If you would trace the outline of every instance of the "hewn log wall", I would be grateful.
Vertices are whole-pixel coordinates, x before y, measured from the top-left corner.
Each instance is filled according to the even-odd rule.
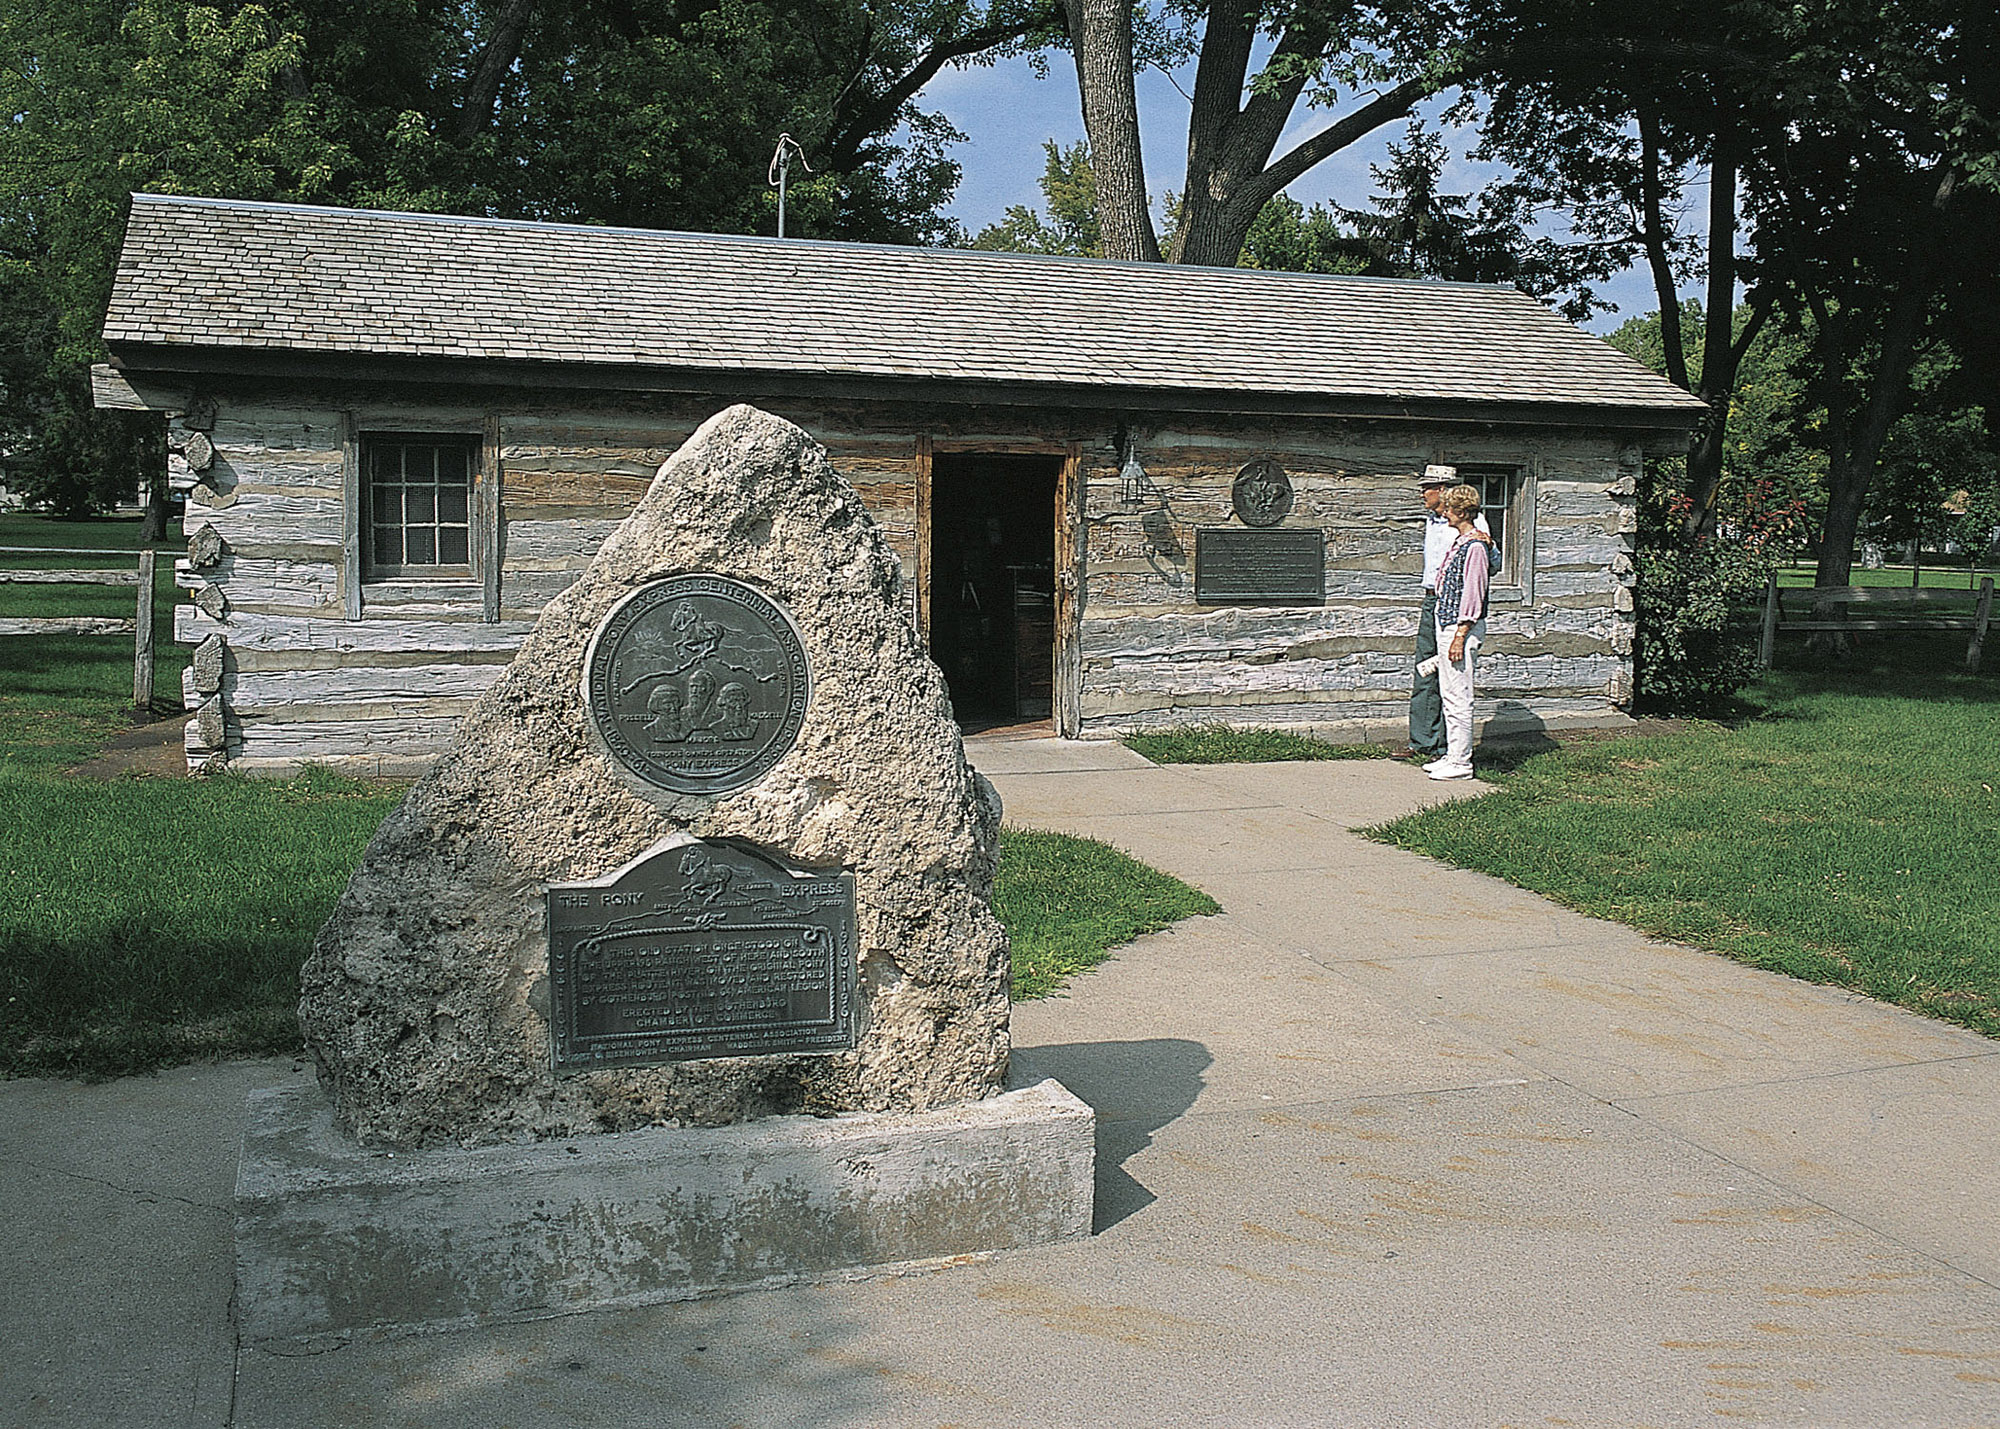
[[[1138,500],[1128,499],[1117,446],[1105,442],[1087,452],[1089,553],[1084,578],[1082,727],[1086,733],[1162,727],[1180,723],[1292,724],[1338,738],[1390,733],[1405,717],[1420,591],[1423,515],[1413,479],[1430,462],[1516,468],[1523,483],[1479,661],[1479,712],[1491,727],[1607,718],[1631,697],[1633,501],[1641,452],[1625,438],[1574,431],[1533,432],[1376,423],[1243,423],[1129,434],[1148,479]],[[1323,528],[1327,536],[1326,605],[1314,608],[1202,608],[1192,602],[1196,528],[1232,525],[1230,487],[1245,463],[1258,456],[1274,458],[1291,474],[1295,503],[1285,525]]]
[[[1512,540],[1503,574],[1480,672],[1482,710],[1502,722],[1606,719],[1630,695],[1632,490],[1639,455],[1626,439],[1587,432],[1224,418],[1178,428],[1129,429],[1148,481],[1138,500],[1126,500],[1118,414],[763,402],[824,441],[836,467],[862,494],[915,582],[919,435],[941,450],[1060,452],[1082,442],[1081,614],[1076,643],[1079,729],[1091,735],[1184,722],[1291,723],[1343,736],[1393,729],[1407,697],[1423,530],[1413,475],[1430,461],[1518,465],[1528,485]],[[408,403],[380,390],[224,398],[176,421],[176,451],[199,421],[214,451],[188,499],[189,558],[178,566],[192,603],[178,611],[176,638],[207,652],[187,678],[190,765],[225,758],[255,770],[319,761],[367,772],[410,772],[427,762],[512,655],[546,602],[569,585],[640,497],[660,464],[722,400],[636,397],[621,406],[552,408],[522,397],[486,406]],[[344,555],[343,412],[360,432],[498,433],[498,622],[487,621],[483,579],[360,581],[359,619],[344,619],[352,577]],[[1252,456],[1272,456],[1291,474],[1297,503],[1286,524],[1322,527],[1328,534],[1327,605],[1309,609],[1199,608],[1191,598],[1195,529],[1231,524],[1230,483]]]

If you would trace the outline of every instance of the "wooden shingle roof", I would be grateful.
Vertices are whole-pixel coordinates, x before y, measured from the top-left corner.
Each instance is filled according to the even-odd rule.
[[[939,381],[1081,389],[1105,400],[1134,389],[1477,404],[1547,404],[1657,414],[1663,427],[1687,425],[1699,402],[1511,287],[1121,263],[980,252],[633,230],[144,195],[135,198],[104,333],[115,359],[143,366],[171,351],[185,368],[202,352],[497,360],[705,372]]]

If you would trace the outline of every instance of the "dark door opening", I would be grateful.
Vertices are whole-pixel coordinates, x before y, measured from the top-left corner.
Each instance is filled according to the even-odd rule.
[[[983,725],[1051,716],[1054,639],[1055,496],[1062,465],[1061,457],[943,453],[933,457],[931,489],[931,543],[930,639],[932,653],[945,675],[960,725]]]

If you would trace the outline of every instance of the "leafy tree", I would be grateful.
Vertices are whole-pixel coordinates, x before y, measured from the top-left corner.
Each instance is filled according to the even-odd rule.
[[[1798,438],[1809,422],[1802,381],[1790,372],[1798,347],[1768,326],[1746,343],[1728,414],[1729,441],[1714,499],[1719,518],[1706,527],[1687,521],[1692,505],[1685,456],[1648,464],[1639,500],[1637,696],[1648,709],[1702,710],[1734,695],[1756,670],[1755,635],[1739,615],[1759,596],[1772,571],[1806,542],[1815,505],[1824,507],[1824,460]],[[1669,370],[1668,342],[1679,343],[1678,366],[1697,382],[1707,344],[1703,304],[1690,298],[1670,323],[1659,313],[1627,321],[1608,340],[1658,373]],[[1731,319],[1739,334],[1751,315],[1741,308]]]
[[[1103,245],[1094,180],[1085,143],[1079,142],[1066,149],[1045,140],[1045,170],[1038,182],[1049,213],[1046,219],[1035,208],[1019,205],[1009,207],[1000,223],[987,226],[971,239],[968,246],[975,249],[1037,253],[1079,257],[1103,257]]]
[[[13,487],[66,509],[97,509],[131,490],[146,461],[158,462],[156,423],[91,409],[88,380],[130,193],[136,190],[721,231],[768,231],[774,204],[764,176],[775,136],[787,130],[807,146],[815,170],[790,193],[794,232],[903,242],[942,241],[951,230],[940,211],[958,180],[949,123],[916,107],[915,94],[943,68],[1054,37],[1057,12],[1048,0],[699,0],[585,0],[561,6],[526,0],[270,0],[264,5],[203,5],[184,0],[10,0],[0,22],[0,338],[0,469]]]
[[[1038,181],[1048,214],[1024,205],[1010,206],[1001,222],[987,226],[969,241],[970,248],[1081,257],[1105,256],[1093,171],[1083,142],[1065,148],[1046,140],[1044,173]],[[1309,208],[1282,193],[1267,204],[1248,235],[1237,266],[1285,271],[1360,274],[1371,271],[1371,254],[1363,240],[1343,229],[1333,209],[1321,204]],[[1168,236],[1170,240],[1182,206],[1176,196],[1168,195]]]
[[[1470,80],[1483,67],[1458,42],[1458,7],[1298,0],[1170,0],[1157,15],[1137,7],[1152,24],[1135,26],[1131,0],[1066,0],[1069,38],[1077,69],[1083,118],[1102,206],[1106,251],[1112,257],[1151,262],[1162,257],[1145,190],[1134,80],[1136,67],[1195,59],[1182,207],[1166,259],[1221,267],[1235,264],[1251,228],[1270,201],[1302,175],[1384,124],[1407,116],[1418,102]],[[1282,153],[1278,149],[1299,106],[1334,108],[1373,95]],[[1261,46],[1267,56],[1254,77],[1249,68]]]
[[[1569,222],[1569,259],[1604,273],[1642,259],[1652,277],[1664,334],[1665,375],[1709,405],[1689,452],[1685,481],[1689,535],[1713,531],[1737,370],[1774,309],[1775,293],[1754,286],[1747,310],[1738,311],[1743,168],[1769,160],[1788,115],[1789,13],[1771,0],[1744,0],[1722,8],[1689,0],[1652,0],[1644,6],[1571,0],[1510,0],[1484,13],[1478,34],[1483,44],[1515,46],[1484,125],[1484,154],[1510,164],[1514,174],[1500,187],[1524,208],[1559,210]],[[1698,348],[1688,348],[1673,330],[1682,324],[1681,282],[1705,278]],[[1705,179],[1705,244],[1682,227],[1691,192]]]
[[[1949,343],[1988,385],[1995,372],[1989,321],[2000,301],[2000,102],[1992,78],[2000,69],[2000,16],[1976,0],[1820,0],[1799,12],[1788,37],[1794,50],[1789,95],[1795,107],[1780,150],[1750,173],[1749,198],[1757,218],[1755,282],[1774,295],[1805,342],[1803,369],[1813,403],[1822,409],[1828,491],[1816,580],[1823,587],[1846,586],[1867,500],[1900,417],[1909,409],[1926,355]]]
[[[1326,205],[1306,206],[1282,192],[1269,201],[1253,223],[1245,239],[1238,264],[1243,267],[1272,270],[1337,274],[1366,274],[1372,271],[1373,256],[1364,240],[1342,228],[1336,209]]]
[[[253,198],[308,195],[337,159],[310,114],[278,91],[275,80],[300,57],[297,38],[278,31],[267,11],[248,5],[231,15],[163,0],[18,0],[0,14],[0,101],[7,161],[0,169],[0,327],[7,339],[0,361],[0,465],[11,488],[68,515],[98,510],[133,491],[138,474],[158,465],[156,421],[93,411],[87,369],[101,352],[99,339],[128,193],[138,186],[168,192],[231,192]]]
[[[1732,342],[1742,346],[1726,417],[1727,442],[1720,453],[1719,476],[1708,499],[1715,519],[1682,534],[1694,539],[1714,533],[1737,537],[1747,528],[1772,521],[1776,512],[1789,513],[1782,529],[1764,536],[1789,552],[1803,548],[1824,512],[1826,457],[1811,441],[1820,415],[1810,400],[1799,367],[1804,347],[1797,335],[1774,325],[1762,325],[1746,342],[1742,336],[1754,315],[1746,303],[1732,315]],[[1679,367],[1698,387],[1708,347],[1704,304],[1689,298],[1680,305],[1677,321],[1667,322],[1660,312],[1629,320],[1607,336],[1610,343],[1663,376],[1671,369],[1666,347],[1670,340],[1680,343]],[[1683,513],[1694,507],[1683,458],[1662,466],[1661,499]]]
[[[1911,542],[1922,548],[1956,544],[1977,557],[1986,551],[2000,522],[2000,458],[1983,407],[1966,407],[1951,411],[1919,408],[1900,417],[1884,445],[1879,482],[1871,494],[1863,530],[1885,544]],[[1919,397],[1930,389],[1919,387]]]
[[[1491,208],[1477,209],[1472,196],[1445,194],[1441,188],[1446,149],[1441,137],[1428,133],[1422,121],[1411,122],[1404,143],[1388,145],[1389,166],[1370,166],[1378,191],[1370,200],[1372,211],[1337,208],[1338,215],[1356,228],[1374,259],[1369,270],[1383,276],[1430,277],[1464,281],[1499,282],[1520,275],[1526,236],[1518,221]]]

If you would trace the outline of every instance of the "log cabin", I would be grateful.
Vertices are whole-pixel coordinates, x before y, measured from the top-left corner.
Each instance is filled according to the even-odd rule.
[[[195,648],[184,686],[189,766],[284,772],[311,761],[375,775],[420,770],[688,434],[722,407],[748,401],[799,424],[823,444],[901,558],[910,608],[967,724],[1047,723],[1059,737],[1103,737],[1186,724],[1288,727],[1333,740],[1389,737],[1402,729],[1420,591],[1423,467],[1447,462],[1480,489],[1502,552],[1480,672],[1479,715],[1487,731],[1620,723],[1633,690],[1635,481],[1647,456],[1681,451],[1702,407],[1692,397],[1511,287],[1170,266],[335,209],[141,194],[134,198],[95,377],[98,405],[165,413],[170,472],[187,499],[176,639]]]

